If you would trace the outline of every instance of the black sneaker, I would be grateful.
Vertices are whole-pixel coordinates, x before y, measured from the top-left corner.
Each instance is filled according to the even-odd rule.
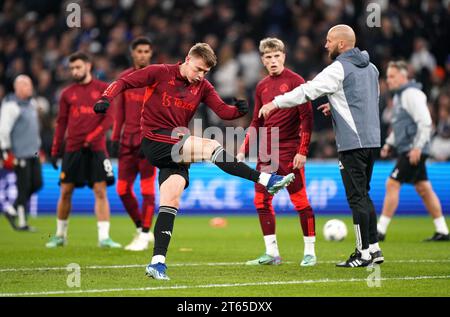
[[[379,232],[377,232],[377,236],[378,240],[379,241],[383,242],[385,239],[386,235]]]
[[[441,241],[450,241],[450,235],[448,234],[444,234],[436,232],[433,236],[429,238],[424,240],[424,242]]]
[[[6,218],[11,226],[14,230],[17,230],[17,227],[15,222],[16,218],[16,216],[12,216],[12,215],[5,211],[3,212]]]
[[[381,250],[373,252],[370,253],[372,261],[372,263],[377,264],[382,264],[384,261],[384,257]]]
[[[372,263],[372,259],[366,260],[361,258],[361,254],[359,250],[355,249],[355,252],[351,254],[348,260],[343,262],[338,263],[337,262],[336,267],[366,267]]]
[[[34,227],[30,227],[32,226],[24,225],[26,226],[18,227],[17,226],[16,231],[25,232],[33,232],[31,233],[37,232],[37,229]]]

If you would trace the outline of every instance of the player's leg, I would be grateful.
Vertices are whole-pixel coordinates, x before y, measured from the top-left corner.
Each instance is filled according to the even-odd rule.
[[[238,162],[234,156],[226,152],[218,141],[209,139],[192,136],[189,136],[181,147],[181,155],[182,161],[188,163],[209,160],[225,172],[229,174],[243,178],[261,184],[267,188],[270,194],[274,194],[291,183],[294,179],[294,175],[290,174],[284,177],[254,170],[242,162]],[[175,145],[173,153],[177,154],[177,148]]]
[[[100,247],[116,248],[120,248],[122,246],[120,244],[113,241],[110,237],[109,230],[110,232],[110,208],[106,188],[106,181],[102,181],[100,182],[95,182],[93,185],[93,190],[95,201],[94,208],[97,219],[98,237],[98,242]]]
[[[148,249],[149,242],[154,242],[154,234],[150,231],[154,210],[154,194],[155,190],[154,185],[156,173],[156,168],[148,163],[148,161],[144,158],[138,158],[139,172],[141,177],[140,184],[142,199],[142,211],[140,212],[141,218],[141,227],[133,242],[124,249],[134,251],[142,251]]]
[[[178,211],[181,197],[187,183],[186,175],[174,174],[168,169],[160,169],[160,174],[159,178],[160,182],[160,205],[158,215],[154,229],[154,235],[155,239],[152,259],[150,264],[146,268],[147,275],[156,279],[168,280],[169,278],[166,274],[166,267],[165,263],[168,247],[172,236],[175,218]]]
[[[414,184],[416,190],[418,194],[421,198],[428,212],[433,219],[435,227],[435,232],[434,236],[425,241],[446,241],[450,240],[449,235],[449,230],[444,217],[442,210],[441,204],[439,199],[434,191],[430,182],[431,181],[420,181]]]
[[[67,243],[68,223],[68,219],[70,215],[72,204],[72,197],[75,187],[75,183],[66,183],[60,182],[60,194],[57,205],[57,217],[56,221],[57,223],[56,234],[49,241],[45,246],[49,248],[53,248],[63,246]]]
[[[401,183],[398,181],[389,177],[386,182],[385,187],[385,196],[382,209],[382,213],[379,219],[377,227],[378,235],[378,239],[382,242],[385,238],[386,233],[390,222],[395,213],[398,206],[399,200],[399,195],[401,187]]]
[[[16,229],[22,231],[29,231],[28,229],[26,217],[26,209],[30,195],[31,191],[31,177],[32,171],[29,159],[17,159],[17,163],[15,166],[16,181],[17,191],[17,197],[13,205],[17,213],[17,219],[18,221]]]
[[[367,194],[366,198],[369,209],[369,251],[371,256],[372,262],[376,264],[380,264],[384,262],[384,257],[378,242],[377,221],[377,216],[375,211],[375,207],[369,193],[370,191],[370,184],[373,172],[373,167],[375,162],[376,152],[379,149],[370,149],[368,155],[368,159],[366,169],[366,186]]]
[[[255,183],[255,189],[254,204],[257,211],[265,245],[266,250],[264,254],[256,259],[246,262],[246,265],[277,265],[281,264],[281,258],[279,252],[276,236],[276,225],[275,212],[272,205],[273,196],[269,194],[263,185]]]
[[[140,183],[141,193],[143,198],[142,207],[142,233],[151,233],[150,230],[152,223],[154,213],[155,205],[155,189],[156,167],[152,166],[146,159],[140,159],[139,166],[140,173],[141,179]]]
[[[371,264],[371,256],[369,250],[369,230],[370,212],[367,197],[368,193],[366,188],[367,180],[366,170],[367,166],[367,149],[361,149],[349,151],[339,152],[340,170],[345,189],[347,200],[352,211],[356,242],[356,251],[350,256],[348,260],[337,264],[338,267],[359,267]]]
[[[299,170],[295,170],[296,176],[294,182],[287,187],[290,197],[296,211],[297,211],[303,233],[304,245],[304,256],[300,266],[312,266],[316,264],[317,260],[315,252],[315,216],[312,208],[309,202],[306,191],[306,184],[304,172],[304,167]]]
[[[117,194],[118,194],[126,211],[135,225],[139,234],[142,227],[142,216],[139,210],[138,200],[137,199],[133,189],[133,185],[138,172],[138,159],[131,153],[129,149],[122,146],[120,149],[118,164],[118,179],[116,187]]]

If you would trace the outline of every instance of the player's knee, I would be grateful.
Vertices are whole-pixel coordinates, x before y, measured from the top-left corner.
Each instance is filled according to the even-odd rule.
[[[68,201],[70,201],[72,198],[73,190],[62,188],[61,191],[61,195],[60,193],[61,199],[61,200]]]
[[[269,198],[267,194],[259,192],[255,192],[254,201],[255,208],[256,208],[258,212],[272,209],[271,199]]]
[[[203,142],[203,151],[205,156],[210,157],[214,154],[214,152],[217,148],[221,147],[221,145],[218,141],[209,139],[204,139]]]
[[[419,196],[423,198],[427,196],[427,195],[431,190],[431,186],[426,182],[420,182],[416,184],[415,185],[415,189]]]
[[[290,198],[292,203],[293,203],[295,210],[300,211],[305,210],[309,208],[311,208],[310,204],[307,198],[306,193],[304,193],[301,191],[298,192],[293,194],[290,194]]]
[[[126,195],[131,194],[132,190],[131,184],[127,181],[118,179],[116,190],[119,196],[123,196]]]
[[[399,191],[400,189],[400,184],[399,182],[394,180],[390,178],[388,178],[385,185],[387,191]]]
[[[103,200],[106,199],[106,188],[102,186],[94,186],[94,188],[93,190],[95,198],[99,200]]]
[[[146,179],[141,179],[140,184],[141,194],[144,195],[154,195],[155,190],[154,187],[154,178],[144,178]]]

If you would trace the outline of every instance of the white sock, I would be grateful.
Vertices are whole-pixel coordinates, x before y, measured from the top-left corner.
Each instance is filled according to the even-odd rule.
[[[267,187],[269,180],[271,176],[272,175],[264,172],[261,172],[260,177],[259,175],[258,183],[266,187]]]
[[[98,237],[99,241],[102,241],[108,239],[109,237],[110,222],[108,221],[99,221],[97,222],[98,232]]]
[[[148,242],[150,239],[150,234],[147,232],[141,232],[139,235],[139,239],[144,240]]]
[[[367,249],[359,250],[361,253],[361,258],[365,260],[367,260],[371,259],[370,252],[369,253],[369,248]]]
[[[433,220],[436,230],[436,232],[446,235],[450,234],[449,233],[449,230],[445,221],[445,220],[444,216],[439,217],[434,219]]]
[[[383,233],[381,234],[386,234],[387,229],[389,224],[391,220],[391,218],[383,215],[381,215],[378,222],[377,227],[378,232]]]
[[[165,263],[165,256],[161,255],[156,255],[152,257],[151,264],[164,263]]]
[[[315,256],[315,236],[304,236],[304,255],[311,255]]]
[[[57,227],[56,236],[58,237],[62,237],[66,238],[67,237],[68,225],[68,220],[63,220],[57,219]]]
[[[18,224],[19,227],[23,227],[27,225],[26,222],[25,212],[25,208],[21,205],[17,206]]]
[[[273,257],[276,257],[280,255],[279,252],[277,243],[276,236],[275,234],[271,235],[268,235],[264,236],[264,240],[266,248],[266,254],[267,254]]]
[[[9,205],[5,207],[4,210],[7,213],[12,216],[17,216],[17,212],[16,211],[12,205]]]
[[[378,243],[379,242],[373,244],[369,244],[369,252],[372,253],[376,252],[381,250]]]

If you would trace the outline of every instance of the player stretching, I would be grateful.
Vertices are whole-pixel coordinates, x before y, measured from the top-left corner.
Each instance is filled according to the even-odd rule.
[[[140,130],[140,120],[145,89],[143,88],[131,89],[117,96],[115,103],[117,111],[116,112],[112,136],[113,146],[114,152],[118,153],[118,173],[117,192],[127,212],[135,224],[137,229],[137,234],[131,243],[125,247],[125,250],[136,251],[147,250],[149,242],[153,242],[154,238],[150,231],[154,210],[154,184],[156,173],[156,168],[150,164],[140,152],[140,143],[141,139]],[[124,77],[138,69],[144,68],[150,64],[152,53],[151,43],[149,39],[141,37],[135,39],[131,44],[131,54],[133,62],[133,67],[126,70],[118,77]],[[138,173],[140,173],[140,186],[143,199],[142,206],[142,212],[139,211],[139,205],[132,187]]]
[[[67,135],[60,177],[60,196],[57,207],[57,229],[56,234],[46,245],[49,249],[64,245],[67,241],[68,220],[71,209],[72,195],[75,187],[82,187],[88,184],[93,190],[95,198],[95,212],[98,222],[98,238],[100,247],[118,248],[122,246],[109,238],[110,218],[109,202],[107,197],[106,186],[114,184],[114,177],[111,163],[107,157],[105,132],[111,127],[113,119],[110,110],[106,115],[96,116],[92,109],[91,103],[97,101],[108,84],[92,78],[91,63],[88,56],[81,52],[76,52],[69,57],[69,66],[72,78],[76,82],[63,90],[60,98],[56,129],[52,147],[51,160],[54,168],[58,170],[57,161],[61,154],[63,140],[67,129]]]
[[[250,127],[257,130],[261,127],[266,127],[268,132],[267,140],[271,140],[270,135],[271,128],[275,127],[279,129],[279,161],[277,173],[283,175],[293,172],[296,176],[295,181],[287,187],[292,202],[299,215],[305,243],[304,256],[301,266],[312,266],[316,264],[316,259],[314,246],[315,240],[315,221],[314,214],[307,197],[305,184],[304,167],[309,146],[313,121],[312,107],[310,101],[301,107],[291,108],[287,111],[275,110],[266,120],[257,116],[262,105],[272,101],[274,97],[281,93],[287,92],[304,83],[304,78],[284,67],[285,57],[285,46],[281,40],[274,38],[266,38],[260,42],[259,50],[262,57],[262,62],[270,75],[258,83],[256,90],[254,113]],[[255,192],[254,203],[257,210],[266,248],[265,254],[255,260],[247,261],[246,265],[276,265],[281,263],[275,232],[275,212],[272,205],[272,197],[267,191],[265,187],[259,184],[255,184]],[[249,131],[239,152],[237,158],[242,161],[251,147]],[[265,163],[261,158],[262,154],[258,154],[257,171],[272,172],[270,163]]]
[[[158,217],[154,227],[155,243],[152,260],[146,269],[147,274],[156,279],[169,279],[166,273],[165,259],[182,193],[189,183],[189,163],[209,160],[227,173],[260,183],[268,188],[269,193],[273,194],[285,187],[294,179],[294,173],[284,177],[256,171],[241,162],[237,162],[236,158],[225,151],[217,141],[193,136],[184,133],[200,102],[204,103],[223,119],[229,120],[244,116],[248,111],[247,101],[237,100],[233,106],[225,104],[213,87],[204,77],[216,63],[216,57],[212,49],[206,43],[198,43],[191,48],[183,63],[173,64],[150,65],[114,82],[108,87],[94,107],[95,112],[104,113],[116,95],[129,88],[146,87],[141,121],[142,135],[142,151],[151,164],[159,168],[160,204]]]

